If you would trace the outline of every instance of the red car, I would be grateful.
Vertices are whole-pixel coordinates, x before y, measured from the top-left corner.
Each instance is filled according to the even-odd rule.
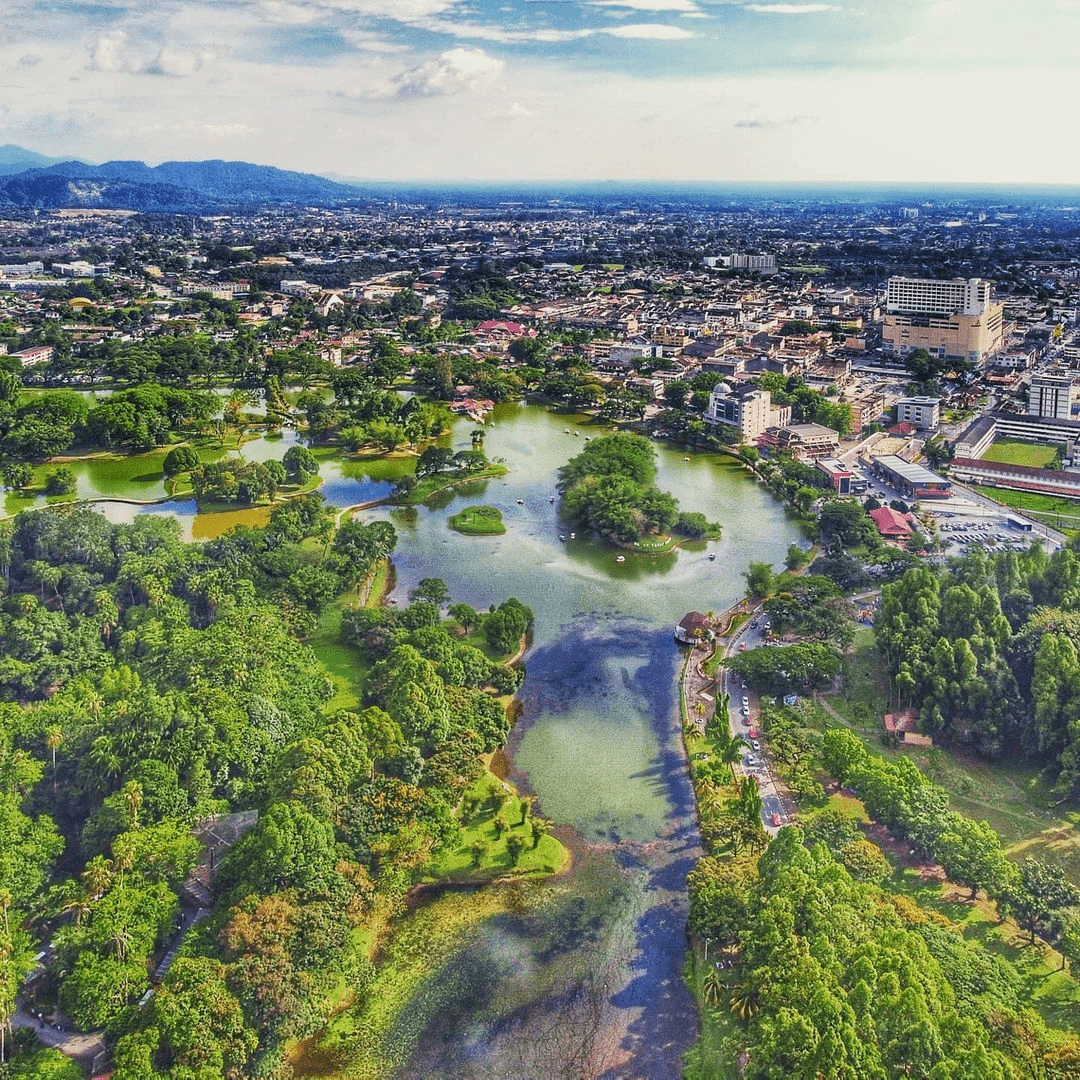
[[[781,817],[778,813],[774,812],[770,815],[770,822],[772,826],[777,828],[781,827],[782,823]]]

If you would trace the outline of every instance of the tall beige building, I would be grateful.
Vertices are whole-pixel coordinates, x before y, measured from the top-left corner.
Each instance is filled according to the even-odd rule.
[[[943,280],[894,277],[889,279],[882,330],[882,341],[885,351],[901,355],[920,348],[940,358],[978,363],[1001,347],[1003,336],[1003,304],[993,300],[991,283],[980,278]]]

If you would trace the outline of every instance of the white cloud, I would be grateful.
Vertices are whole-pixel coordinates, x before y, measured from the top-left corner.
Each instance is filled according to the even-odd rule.
[[[839,10],[837,6],[829,4],[817,3],[792,4],[788,3],[776,3],[758,4],[753,3],[743,5],[748,10],[761,13],[791,15],[798,15],[818,13]]]
[[[167,46],[161,49],[155,59],[142,69],[146,74],[180,77],[193,75],[217,58],[217,51],[210,49],[188,50]]]
[[[516,101],[514,101],[504,108],[498,109],[492,114],[494,119],[501,120],[506,120],[510,121],[530,118],[536,116],[536,111],[527,107]]]
[[[352,30],[342,30],[340,35],[358,50],[371,53],[386,54],[398,53],[407,51],[407,47],[403,44],[389,41],[382,37],[368,31]]]
[[[480,48],[458,48],[449,50],[415,68],[402,72],[376,90],[374,96],[408,98],[437,97],[461,94],[494,82],[501,74],[505,65],[503,61],[488,54]]]
[[[610,28],[602,32],[621,38],[634,39],[665,40],[679,40],[697,36],[693,32],[665,24],[646,24],[642,23]]]
[[[701,14],[698,5],[691,0],[590,0],[590,6],[610,8],[626,8],[643,11],[692,13]]]
[[[495,25],[463,22],[444,19],[426,19],[415,22],[417,27],[433,33],[441,33],[460,38],[490,41],[503,44],[512,44],[533,42],[546,43],[559,43],[593,36],[598,31],[591,29],[565,30],[547,29],[509,29]]]
[[[112,73],[134,71],[137,65],[129,54],[129,41],[127,33],[122,30],[115,30],[100,35],[90,48],[90,60],[88,66],[91,70]]]
[[[458,0],[317,0],[316,6],[344,12],[367,18],[384,18],[407,23],[411,23],[447,12],[457,5]]]

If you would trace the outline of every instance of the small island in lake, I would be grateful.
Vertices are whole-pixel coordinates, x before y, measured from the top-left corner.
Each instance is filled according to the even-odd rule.
[[[496,507],[485,505],[467,506],[448,519],[449,526],[459,532],[469,535],[500,535],[506,532],[501,511]]]
[[[652,443],[642,436],[617,432],[594,440],[559,470],[558,486],[562,497],[561,510],[564,517],[618,545],[649,553],[668,552],[680,542],[673,534],[683,538],[719,538],[720,526],[696,512],[680,512],[677,498],[655,487],[656,458]]]

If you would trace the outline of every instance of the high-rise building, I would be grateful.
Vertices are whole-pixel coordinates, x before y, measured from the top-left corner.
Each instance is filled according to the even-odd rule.
[[[771,392],[746,384],[733,388],[728,384],[721,381],[711,392],[709,407],[704,415],[705,423],[712,425],[721,424],[738,430],[744,440],[753,441],[760,437],[771,426],[783,425],[790,421],[791,407],[771,404]]]
[[[1003,336],[1003,305],[993,300],[991,283],[980,278],[944,280],[892,277],[888,283],[882,333],[883,346],[886,351],[902,355],[919,348],[941,358],[978,363],[1001,347]]]
[[[1072,403],[1075,398],[1073,377],[1068,373],[1060,371],[1033,374],[1030,381],[1028,411],[1029,415],[1062,420],[1070,420]]]

